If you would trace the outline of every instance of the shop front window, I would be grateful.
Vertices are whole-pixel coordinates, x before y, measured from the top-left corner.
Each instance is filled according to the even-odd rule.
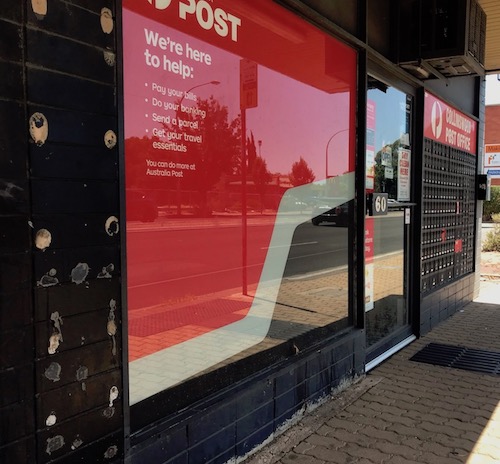
[[[263,0],[248,3],[125,0],[123,9],[125,138],[130,398],[133,405],[168,389],[180,388],[184,382],[200,386],[205,375],[224,368],[224,379],[218,381],[218,389],[262,368],[349,324],[349,255],[354,177],[356,55],[353,50],[276,5]]]

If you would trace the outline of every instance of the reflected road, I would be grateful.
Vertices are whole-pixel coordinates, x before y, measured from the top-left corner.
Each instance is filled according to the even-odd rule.
[[[173,303],[198,296],[232,289],[238,292],[242,284],[241,224],[236,221],[232,224],[225,224],[214,227],[204,227],[200,235],[200,228],[170,228],[152,224],[136,229],[128,229],[127,256],[136,265],[128,271],[129,310],[166,303]],[[315,226],[309,220],[296,229],[285,271],[285,277],[289,277],[318,272],[346,265],[348,257],[348,229],[327,224]],[[258,282],[272,231],[272,222],[252,224],[248,228],[248,285],[252,286]],[[387,253],[402,249],[400,242],[402,215],[376,218],[375,227],[376,253]],[[377,232],[377,221],[383,221],[386,236],[382,237]]]

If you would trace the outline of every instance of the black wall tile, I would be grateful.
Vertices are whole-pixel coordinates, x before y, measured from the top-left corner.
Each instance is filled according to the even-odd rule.
[[[430,331],[431,328],[430,323],[430,319],[428,316],[427,318],[423,318],[421,319],[420,330],[420,335],[422,336],[426,334]]]
[[[259,445],[270,436],[273,432],[273,424],[268,424],[261,428],[256,432],[248,437],[243,441],[237,444],[236,451],[236,456],[242,456],[246,454]]]
[[[106,231],[106,221],[110,217],[110,213],[107,214],[85,214],[34,216],[32,219],[34,235],[39,230],[43,228],[50,231],[52,238],[52,242],[50,248],[56,249],[78,247],[84,244],[88,247],[101,246],[119,246],[120,242],[120,233],[110,236]]]
[[[203,414],[191,421],[188,427],[188,436],[190,445],[193,445],[206,439],[212,435],[214,435],[222,429],[234,423],[236,419],[236,410],[234,402],[229,402],[214,410],[209,412],[208,414]]]
[[[107,332],[107,327],[109,312],[109,308],[103,310],[84,313],[67,317],[63,306],[58,312],[62,320],[61,329],[63,340],[58,347],[57,352],[62,352],[87,345],[104,341],[110,338]],[[52,320],[37,323],[35,327],[36,346],[36,354],[38,358],[47,357],[51,357],[48,353],[49,339],[54,334],[54,324]],[[118,329],[118,334],[115,338],[118,345],[121,341],[121,337],[119,315],[115,313],[115,319]]]
[[[59,311],[63,308],[66,315],[69,316],[83,312],[101,309],[109,309],[110,300],[115,298],[119,312],[121,306],[120,301],[121,290],[120,279],[116,277],[111,279],[99,279],[93,280],[89,286],[72,284],[64,284],[46,288],[38,287],[35,292],[35,321],[41,321],[50,319],[50,315],[55,311]]]
[[[340,379],[349,378],[353,376],[354,362],[352,354],[351,356],[345,358],[341,360],[335,362],[331,369],[331,375],[332,379]]]
[[[12,100],[21,100],[24,98],[23,83],[23,70],[21,65],[17,63],[0,61],[0,76],[3,76],[0,80],[0,98]]]
[[[0,220],[12,220],[4,216],[18,216],[23,215],[26,217],[25,224],[28,224],[29,208],[29,185],[27,180],[23,179],[9,178],[0,179]],[[8,229],[3,231],[0,231],[8,235]],[[11,164],[7,169],[14,168]]]
[[[105,414],[107,407],[99,408],[81,415],[76,419],[63,422],[58,422],[51,427],[47,427],[43,430],[38,432],[39,442],[39,464],[49,461],[71,452],[71,448],[77,440],[82,442],[80,446],[94,442],[112,431],[119,429],[122,421],[122,412],[120,402],[116,402],[114,413],[111,417]],[[47,441],[56,436],[62,436],[65,443],[63,447],[51,453],[47,453]]]
[[[118,362],[121,355],[119,348],[115,357],[112,353],[112,343],[111,340],[88,346],[81,349],[61,353],[57,353],[49,358],[45,358],[36,362],[36,379],[37,391],[40,393],[45,392],[68,385],[74,382],[78,382],[77,377],[77,372],[84,373],[89,377],[103,373],[114,369],[120,366]],[[60,365],[59,376],[59,380],[55,380],[57,376],[49,376],[54,380],[50,380],[47,376],[47,368],[52,372]],[[79,383],[85,382],[85,380],[81,380]]]
[[[187,462],[187,453],[188,447],[187,428],[184,424],[168,430],[163,433],[156,434],[144,443],[133,448],[132,455],[132,464],[156,463],[171,462],[169,459],[175,457],[172,462],[178,462],[176,459],[186,459],[179,462]]]
[[[110,150],[103,145],[98,147],[86,147],[55,144],[48,142],[40,147],[30,143],[30,161],[32,177],[39,178],[92,179],[103,179],[115,180],[118,175],[118,152],[115,150]]]
[[[114,115],[117,112],[114,87],[110,85],[102,84],[79,78],[39,69],[28,68],[27,75],[27,92],[29,101],[38,105],[48,105],[73,110],[102,114]]]
[[[32,185],[33,213],[39,215],[55,214],[57,213],[62,214],[91,213],[89,214],[103,213],[116,214],[119,210],[119,191],[117,183],[88,180],[83,181],[61,181],[33,180]]]
[[[71,144],[96,147],[104,147],[104,135],[109,130],[113,130],[116,134],[116,119],[110,116],[107,116],[59,110],[45,107],[33,106],[28,111],[30,115],[36,112],[41,112],[47,118],[49,130],[48,135],[48,141],[66,144]]]
[[[188,452],[186,452],[165,461],[161,463],[163,464],[188,464]],[[147,461],[132,461],[132,464],[140,464],[143,462],[149,462]],[[154,462],[156,461],[152,461],[150,462]],[[157,461],[160,462],[162,461]]]
[[[275,392],[276,396],[283,395],[281,394],[287,393],[291,390],[299,391],[298,390],[303,388],[303,393],[298,395],[298,398],[305,399],[305,380],[307,376],[306,373],[306,363],[303,364],[295,365],[285,372],[278,375],[275,379]]]
[[[32,323],[33,319],[33,308],[30,289],[26,288],[26,290],[19,290],[12,292],[0,293],[0,333],[4,331],[23,327]]]
[[[27,438],[16,442],[4,447],[0,447],[0,463],[32,463],[36,462],[36,455],[35,438],[33,434]]]
[[[29,249],[31,245],[30,236],[30,228],[27,217],[17,216],[0,216],[0,254],[5,253],[20,253]],[[1,258],[0,256],[0,266],[2,266]],[[0,271],[0,278],[2,278],[2,274]]]
[[[235,446],[235,426],[233,423],[232,425],[220,431],[215,435],[189,449],[188,454],[188,462],[191,464],[198,464],[204,462],[210,463],[222,455],[224,457],[216,462],[227,462],[229,458],[234,456]]]
[[[4,215],[23,214],[29,214],[29,186],[27,180],[8,180],[0,179],[0,210]]]
[[[110,389],[114,386],[118,387],[120,397],[122,397],[121,384],[121,373],[119,369],[115,370],[91,377],[85,381],[85,389],[83,389],[80,383],[71,384],[58,389],[43,393],[37,396],[36,401],[37,423],[38,428],[44,428],[49,415],[54,414],[57,418],[57,422],[63,422],[88,410],[99,408],[103,409],[109,406],[109,395]]]
[[[0,409],[0,416],[2,419],[0,422],[0,446],[2,446],[33,433],[35,428],[34,427],[33,413],[34,405],[32,401],[28,401],[16,404]]]
[[[0,59],[8,61],[13,61],[20,62],[23,56],[22,49],[23,45],[22,40],[23,34],[23,30],[21,26],[10,22],[4,21],[0,19]]]
[[[354,351],[354,337],[346,341],[335,346],[332,353],[332,362],[336,361],[334,360],[342,359],[346,357],[351,356],[353,351]]]
[[[96,464],[121,464],[123,455],[123,442],[122,433],[118,431],[108,434],[101,439],[88,444],[84,442],[77,448],[74,451],[70,449],[72,444],[70,441],[69,446],[65,446],[63,450],[69,453],[60,457],[61,453],[51,454],[51,464],[85,464],[89,463]],[[48,456],[45,449],[41,449],[40,463],[45,462]],[[114,458],[108,457],[113,455]]]
[[[111,84],[115,83],[115,75],[116,71],[115,67],[107,64],[104,59],[103,50],[91,45],[87,45],[57,36],[52,35],[41,30],[28,28],[26,33],[27,41],[27,52],[28,62],[33,65],[40,66],[45,68],[63,72],[77,76]]]
[[[439,295],[440,295],[439,299],[441,300],[444,298],[448,298],[450,292],[450,288],[453,286],[446,286],[439,290]]]
[[[306,374],[308,378],[309,378],[330,368],[333,360],[332,353],[331,349],[330,351],[320,351],[314,356],[309,359],[306,364]]]
[[[17,179],[27,179],[28,172],[27,165],[27,142],[29,135],[28,127],[23,106],[17,102],[0,100],[0,169],[1,177],[6,180]]]
[[[17,329],[3,332],[0,341],[0,370],[32,362],[34,353],[33,338],[33,329],[29,327],[27,328]]]
[[[272,380],[263,380],[257,383],[237,397],[236,405],[237,417],[242,418],[253,413],[261,406],[269,403],[274,398],[274,388]]]
[[[440,307],[439,303],[431,307],[430,308],[430,315],[431,319],[438,318],[439,316]]]
[[[43,286],[47,279],[47,275],[55,270],[56,272],[54,277],[57,278],[59,283],[63,283],[72,282],[72,271],[79,266],[87,265],[89,269],[85,281],[79,284],[73,283],[74,286],[81,286],[87,288],[91,287],[94,283],[100,280],[109,280],[111,279],[98,277],[103,274],[103,268],[109,268],[109,274],[113,277],[119,275],[120,250],[115,247],[94,247],[75,249],[52,250],[48,249],[44,252],[36,252],[34,258],[34,272],[37,279],[37,285]]]
[[[258,408],[256,408],[246,416],[238,420],[236,426],[236,438],[238,443],[244,442],[247,438],[260,429],[267,428],[268,426],[273,424],[274,418],[274,401],[270,401]]]
[[[365,368],[366,360],[365,341],[364,336],[359,338],[359,336],[355,339],[354,346],[354,375],[360,375],[364,372]],[[333,379],[332,386],[337,387],[342,379]]]
[[[18,253],[20,254],[5,255],[0,254],[0,289],[2,290],[2,294],[10,293],[16,290],[20,291],[31,287],[32,267],[30,257],[28,253]],[[0,231],[1,229],[2,225],[8,223],[0,218]],[[0,247],[0,253],[3,251]]]
[[[25,365],[17,366],[1,371],[0,372],[0,391],[2,392],[0,396],[0,408],[17,403],[29,400],[34,396],[34,387],[32,379],[33,371],[33,364],[27,364]]]
[[[113,0],[103,0],[96,3],[95,0],[68,0],[67,3],[92,11],[96,13],[100,14],[101,8],[105,7],[109,9],[114,13],[114,4]]]
[[[286,393],[280,396],[275,399],[275,425],[277,426],[285,421],[289,419],[301,408],[304,403],[300,400],[295,390],[291,390]]]
[[[6,19],[20,23],[22,21],[23,9],[23,3],[18,0],[3,0],[2,5],[2,9],[0,13],[0,18]]]
[[[331,391],[331,386],[330,388],[332,373],[330,368],[321,372],[308,378],[307,383],[306,381],[307,395],[308,399],[313,401],[323,396]]]
[[[439,303],[439,294],[436,292],[434,292],[429,295],[425,296],[423,300],[423,305],[424,303],[426,307],[429,307],[434,306]]]
[[[60,0],[51,0],[47,13],[42,21],[36,17],[31,8],[28,8],[28,24],[34,27],[45,29],[45,31],[104,48],[110,48],[114,47],[114,33],[109,34],[105,34],[102,29],[100,21],[100,13],[90,11]]]

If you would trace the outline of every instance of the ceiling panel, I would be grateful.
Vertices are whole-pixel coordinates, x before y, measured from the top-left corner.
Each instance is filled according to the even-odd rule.
[[[485,67],[487,73],[500,73],[500,0],[479,0],[479,3],[487,15],[486,40]]]

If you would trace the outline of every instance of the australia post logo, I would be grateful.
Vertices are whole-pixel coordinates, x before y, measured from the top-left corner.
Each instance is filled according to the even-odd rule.
[[[435,139],[439,139],[441,136],[443,125],[443,113],[441,104],[437,101],[435,101],[432,106],[431,115],[431,129]]]
[[[424,136],[433,140],[473,154],[477,154],[477,122],[472,118],[438,98],[427,92],[425,94],[424,119]]]
[[[238,29],[241,25],[241,19],[227,12],[221,8],[213,8],[212,1],[200,0],[178,0],[178,14],[180,19],[186,20],[190,17],[194,18],[200,27],[206,30],[214,30],[220,37],[230,37],[232,41],[238,42]],[[158,10],[165,10],[171,6],[172,0],[148,0],[146,1]]]
[[[163,10],[169,7],[171,3],[171,0],[148,0],[149,3],[153,5],[156,9]]]

